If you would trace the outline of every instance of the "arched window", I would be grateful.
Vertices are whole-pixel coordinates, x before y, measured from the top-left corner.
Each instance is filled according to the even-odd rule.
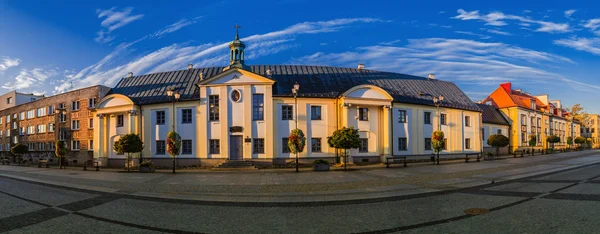
[[[230,60],[234,60],[234,52],[232,49],[231,52]]]
[[[239,60],[239,54],[237,53],[239,53],[237,48],[235,51],[235,59],[236,61]]]

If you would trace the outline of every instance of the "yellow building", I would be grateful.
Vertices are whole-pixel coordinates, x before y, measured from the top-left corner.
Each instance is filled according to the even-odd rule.
[[[291,130],[297,127],[303,131],[307,138],[306,148],[299,156],[301,162],[306,163],[319,159],[334,160],[338,154],[336,150],[327,145],[327,137],[332,135],[335,130],[350,126],[358,128],[362,143],[361,147],[350,151],[352,162],[381,162],[388,155],[405,155],[414,158],[429,158],[432,153],[431,144],[431,132],[441,127],[447,138],[447,148],[441,153],[446,157],[462,157],[464,153],[481,151],[481,110],[453,83],[436,79],[432,74],[427,78],[365,69],[363,64],[356,69],[324,66],[264,65],[246,66],[244,59],[245,44],[237,37],[230,45],[230,65],[226,67],[195,68],[191,65],[185,70],[124,77],[97,106],[94,124],[99,127],[95,134],[94,157],[104,165],[122,166],[125,156],[112,151],[112,144],[126,133],[135,133],[140,135],[145,144],[142,157],[150,159],[160,165],[170,166],[170,156],[166,153],[165,139],[168,132],[174,129],[182,138],[182,153],[177,158],[178,165],[194,165],[213,166],[228,160],[244,160],[259,164],[284,163],[296,157],[287,148],[287,138]],[[167,95],[168,89],[179,95],[179,99],[173,103],[174,98]],[[434,105],[433,97],[444,97],[438,108]],[[296,83],[299,87],[296,99],[292,90]]]
[[[582,128],[581,131],[582,135],[587,138],[592,138],[592,141],[594,145],[594,147],[600,147],[600,115],[596,114],[590,114],[587,119],[586,122],[587,122],[585,128]]]

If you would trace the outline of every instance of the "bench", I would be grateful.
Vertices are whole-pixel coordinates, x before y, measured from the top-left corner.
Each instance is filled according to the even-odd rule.
[[[404,165],[404,167],[407,167],[407,157],[403,156],[389,156],[387,157],[386,158],[386,168],[389,168],[389,165],[393,163],[396,163],[398,159],[402,159],[402,161]]]
[[[84,162],[83,169],[83,170],[87,171],[87,165],[90,164],[94,167],[95,167],[96,171],[99,171],[99,163],[98,161],[94,161],[88,160],[85,164]]]
[[[1,158],[0,160],[2,161],[2,165],[10,165],[10,160],[7,158]]]
[[[513,153],[513,157],[516,158],[518,153],[520,153],[520,157],[524,157],[524,151],[522,150],[515,150]]]
[[[481,153],[467,153],[469,154],[465,154],[465,163],[468,163],[469,161],[469,156],[471,156],[475,155],[477,160],[477,162],[479,162],[481,157]]]
[[[44,164],[46,168],[49,168],[49,165],[48,160],[44,159],[41,159],[40,161],[39,159],[38,168],[41,168]]]

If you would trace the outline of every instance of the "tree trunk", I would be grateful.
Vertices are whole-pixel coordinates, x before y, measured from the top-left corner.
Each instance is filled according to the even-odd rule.
[[[344,170],[348,169],[347,168],[347,157],[348,159],[347,149],[344,149]]]

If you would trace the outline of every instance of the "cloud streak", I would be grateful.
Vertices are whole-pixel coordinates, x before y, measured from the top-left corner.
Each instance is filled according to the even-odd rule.
[[[179,44],[173,44],[143,55],[132,61],[116,66],[110,66],[120,55],[130,52],[135,42],[121,44],[112,52],[96,63],[85,68],[68,78],[55,87],[54,93],[66,92],[70,87],[76,88],[99,84],[112,86],[129,72],[140,74],[160,72],[181,69],[190,63],[201,67],[226,65],[228,56],[227,49],[230,42],[213,42],[200,45],[188,46],[183,46]],[[361,23],[387,22],[380,19],[372,18],[344,18],[326,21],[306,22],[295,24],[283,29],[262,34],[256,34],[241,39],[247,44],[246,59],[252,59],[280,52],[297,46],[294,38],[300,35],[336,32]],[[137,41],[146,39],[142,38]]]
[[[0,63],[0,72],[2,72],[12,67],[18,66],[20,64],[21,60],[17,58],[12,58],[8,57],[4,56],[6,57],[2,57],[2,61]]]
[[[16,77],[15,77],[13,82],[7,82],[1,87],[5,89],[14,90],[25,89],[33,87],[41,87],[46,80],[59,74],[56,70],[52,69],[35,68],[33,69],[22,69]]]
[[[570,31],[570,27],[568,23],[557,23],[546,21],[536,20],[526,17],[519,16],[507,14],[502,13],[497,11],[489,13],[484,15],[480,14],[478,10],[468,12],[462,9],[457,10],[458,15],[453,17],[453,19],[466,20],[476,20],[486,22],[485,25],[497,26],[498,27],[508,25],[507,20],[514,20],[518,21],[522,23],[537,24],[539,27],[535,31],[539,32],[556,33],[562,33]]]
[[[131,14],[134,8],[129,7],[119,10],[115,7],[111,7],[113,8],[102,10],[98,8],[96,12],[99,19],[105,18],[101,21],[101,25],[104,29],[97,32],[97,37],[94,39],[98,42],[102,43],[106,43],[112,41],[115,37],[110,35],[111,32],[143,17],[143,14],[137,14],[135,15]]]
[[[568,58],[545,52],[532,50],[502,43],[495,43],[461,39],[429,38],[425,39],[410,39],[406,45],[400,46],[385,46],[379,45],[360,47],[355,50],[337,53],[326,53],[320,52],[293,59],[289,63],[312,64],[353,67],[358,63],[365,63],[368,69],[391,71],[424,76],[429,73],[433,73],[441,79],[454,81],[464,84],[494,86],[502,82],[511,81],[517,84],[535,84],[562,85],[566,84],[578,89],[584,88],[599,91],[600,86],[587,84],[571,79],[547,70],[553,67],[549,65],[558,65],[564,63],[575,63]]]
[[[572,38],[556,40],[555,39],[554,44],[563,46],[586,52],[592,53],[598,55],[600,55],[600,38],[596,37],[597,38],[570,37]]]
[[[200,20],[204,17],[200,16],[190,20],[186,19],[182,19],[172,24],[165,27],[154,33],[150,35],[150,37],[159,38],[169,33],[171,33],[180,30],[180,29],[194,24],[200,21]]]

